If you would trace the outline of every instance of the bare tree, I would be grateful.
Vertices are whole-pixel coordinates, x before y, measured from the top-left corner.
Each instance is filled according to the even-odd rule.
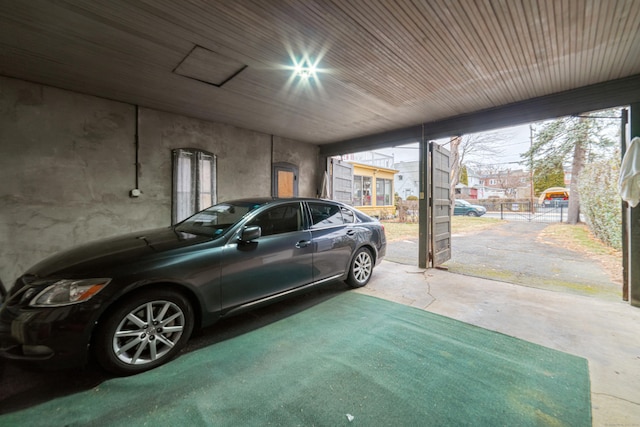
[[[478,133],[474,134],[464,135],[461,139],[460,148],[460,165],[469,165],[476,168],[480,165],[493,163],[487,159],[494,159],[503,153],[501,146],[508,142],[511,136],[507,134],[497,133]]]
[[[491,165],[481,170],[481,174],[487,178],[494,180],[494,184],[490,186],[505,190],[505,194],[512,197],[516,195],[517,189],[524,186],[527,187],[530,179],[530,174],[521,169],[516,169],[516,170],[509,168],[499,167],[495,165]],[[527,184],[523,185],[526,181]]]
[[[450,140],[450,145],[449,149],[451,154],[450,195],[452,206],[455,201],[455,189],[460,180],[460,173],[462,165],[470,165],[476,168],[483,163],[483,159],[489,157],[494,158],[502,153],[501,147],[509,137],[508,135],[493,133],[478,133],[453,137]]]
[[[462,141],[462,137],[457,136],[450,138],[450,151],[451,155],[450,158],[450,200],[452,212],[455,206],[455,186],[459,183],[460,177],[461,164],[460,159],[460,152],[459,148]]]

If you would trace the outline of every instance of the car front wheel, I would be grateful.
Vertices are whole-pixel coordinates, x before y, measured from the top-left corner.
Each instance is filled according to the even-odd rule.
[[[352,260],[348,277],[347,282],[350,286],[355,288],[364,286],[367,284],[371,277],[374,264],[370,250],[366,248],[360,248],[356,253]]]
[[[467,216],[479,217],[477,216],[479,216],[477,212],[473,211],[469,211],[467,214]]]
[[[193,329],[194,321],[193,310],[188,300],[181,294],[168,290],[157,290],[153,292],[143,291],[125,300],[102,322],[98,326],[94,340],[94,353],[98,362],[104,369],[119,375],[131,375],[151,369],[163,364],[173,358],[185,345]]]

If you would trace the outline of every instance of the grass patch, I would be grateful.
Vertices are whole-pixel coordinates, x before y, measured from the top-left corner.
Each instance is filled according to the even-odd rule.
[[[465,216],[454,216],[452,219],[452,232],[457,234],[481,231],[501,224],[504,221],[497,218],[479,217],[481,218]]]
[[[481,218],[462,216],[454,216],[452,219],[452,233],[459,234],[480,231],[500,224],[502,221],[496,218]],[[387,240],[392,241],[414,239],[418,237],[419,231],[418,223],[402,223],[394,221],[381,221],[384,224]]]
[[[586,224],[571,225],[564,223],[554,223],[545,228],[539,236],[544,239],[552,239],[566,247],[588,253],[594,255],[615,255],[621,252],[608,246],[593,235]]]
[[[385,234],[388,241],[407,240],[405,239],[417,238],[419,233],[418,227],[418,223],[405,223],[390,221],[380,221],[383,223],[385,230]]]

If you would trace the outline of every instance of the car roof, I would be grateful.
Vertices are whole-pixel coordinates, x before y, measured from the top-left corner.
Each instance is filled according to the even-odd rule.
[[[289,202],[324,202],[334,204],[338,206],[352,210],[360,220],[366,222],[375,221],[375,219],[354,207],[338,201],[326,199],[307,197],[278,198],[276,197],[256,197],[254,198],[247,198],[223,201],[219,203],[224,203],[249,206],[252,206],[252,210],[270,205],[276,205]]]
[[[241,204],[249,204],[264,205],[273,203],[288,202],[302,202],[300,201],[316,202],[320,201],[334,203],[344,205],[343,203],[337,201],[325,199],[316,198],[308,197],[293,197],[289,198],[267,197],[257,197],[253,198],[247,198],[228,200],[219,203],[227,203],[232,204],[236,203]]]

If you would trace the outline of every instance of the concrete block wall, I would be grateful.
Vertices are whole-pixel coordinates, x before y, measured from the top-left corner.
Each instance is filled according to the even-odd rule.
[[[216,154],[218,171],[218,200],[271,195],[271,163],[288,162],[298,165],[300,173],[299,196],[316,196],[321,174],[318,170],[318,147],[252,131],[144,108],[138,108],[138,178],[141,198],[129,198],[129,191],[136,186],[135,153],[136,107],[131,105],[0,76],[0,277],[8,288],[28,267],[59,250],[87,241],[132,231],[171,225],[172,168],[171,150],[175,148],[200,148]]]

